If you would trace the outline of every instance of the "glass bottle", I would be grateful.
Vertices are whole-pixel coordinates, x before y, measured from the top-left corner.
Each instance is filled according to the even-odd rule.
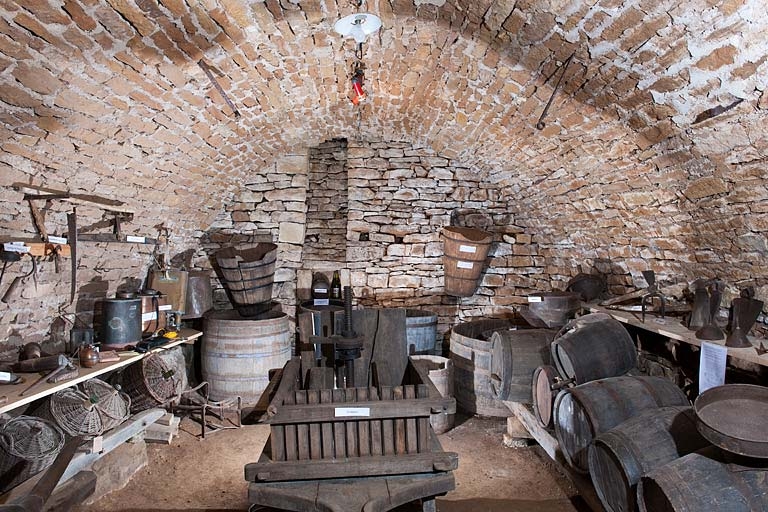
[[[331,283],[331,290],[330,299],[341,300],[341,286],[340,275],[338,270],[334,271]]]

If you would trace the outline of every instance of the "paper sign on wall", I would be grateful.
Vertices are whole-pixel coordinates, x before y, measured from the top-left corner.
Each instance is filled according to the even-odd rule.
[[[710,388],[723,385],[725,380],[725,375],[727,352],[727,347],[707,342],[703,342],[701,346],[700,357],[699,380],[699,394]]]

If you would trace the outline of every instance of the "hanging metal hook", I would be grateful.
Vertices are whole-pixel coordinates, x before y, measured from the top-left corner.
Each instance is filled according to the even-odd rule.
[[[568,57],[561,67],[562,68],[562,72],[555,85],[549,100],[541,114],[536,126],[537,130],[543,130],[545,126],[544,119],[546,116],[561,83],[563,77],[572,59],[575,54],[575,52]]]

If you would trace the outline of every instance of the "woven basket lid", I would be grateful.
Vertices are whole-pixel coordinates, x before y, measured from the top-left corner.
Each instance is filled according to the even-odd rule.
[[[73,388],[67,388],[51,395],[49,405],[50,413],[58,425],[68,434],[74,436],[91,436],[100,435],[103,431],[103,425],[98,411],[89,396]]]
[[[160,403],[164,403],[176,394],[176,388],[177,384],[174,375],[175,371],[168,366],[165,361],[156,354],[152,354],[141,361],[142,378],[150,395]]]
[[[0,447],[9,454],[25,460],[37,460],[46,458],[58,453],[63,446],[65,440],[63,431],[52,422],[38,417],[28,416],[19,416],[10,420],[0,428]]]
[[[121,422],[127,418],[130,414],[130,397],[126,394],[119,391],[114,387],[101,379],[93,378],[82,383],[83,392],[87,395],[96,408],[101,414],[105,430],[111,427],[114,421]]]

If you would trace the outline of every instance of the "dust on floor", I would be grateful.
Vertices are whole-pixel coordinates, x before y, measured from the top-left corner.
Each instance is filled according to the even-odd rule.
[[[169,445],[148,444],[149,464],[132,477],[123,489],[112,492],[93,504],[78,508],[75,512],[148,512],[152,511],[223,512],[248,511],[247,486],[243,472],[245,464],[257,461],[268,436],[268,427],[263,425],[247,425],[240,429],[221,431],[200,440],[200,425],[185,418],[181,425],[180,435]],[[508,448],[501,443],[506,426],[505,419],[457,418],[457,427],[439,437],[444,450],[458,452],[459,468],[455,471],[456,489],[437,500],[438,512],[581,512],[585,510],[579,503],[577,492],[570,483],[536,447]]]

